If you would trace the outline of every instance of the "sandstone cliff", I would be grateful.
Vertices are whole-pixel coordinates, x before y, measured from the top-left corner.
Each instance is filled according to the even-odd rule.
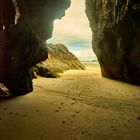
[[[90,22],[90,26],[92,30],[93,34],[93,48],[98,58],[101,67],[102,75],[105,77],[116,79],[140,85],[140,30],[140,1],[138,0],[103,0],[105,1],[99,0],[86,0],[86,12]]]
[[[45,61],[41,63],[37,64],[36,68],[39,69],[36,71],[40,71],[41,68],[41,75],[40,72],[36,72],[40,75],[46,77],[56,77],[54,76],[53,75],[54,74],[61,73],[67,70],[75,69],[78,70],[84,70],[85,68],[79,60],[67,49],[67,47],[62,44],[58,44],[52,45],[54,44],[49,44],[47,45],[48,51],[48,59]],[[50,75],[51,74],[52,72],[52,75]],[[57,78],[57,75],[56,76]]]

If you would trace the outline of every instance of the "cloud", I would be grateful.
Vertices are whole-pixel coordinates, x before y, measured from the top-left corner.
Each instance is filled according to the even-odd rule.
[[[80,59],[83,58],[88,59],[87,58],[91,60],[97,59],[96,58],[96,57],[92,49],[93,48],[88,48],[83,50],[77,51],[79,50],[73,51],[72,52],[73,54]],[[84,60],[85,59],[83,59],[83,60]]]
[[[80,41],[75,41],[67,42],[67,45],[66,45],[69,49],[73,51],[74,50],[80,50],[78,51],[83,50],[84,50],[88,48],[92,48],[91,45],[91,43],[87,41],[83,41],[79,40]]]

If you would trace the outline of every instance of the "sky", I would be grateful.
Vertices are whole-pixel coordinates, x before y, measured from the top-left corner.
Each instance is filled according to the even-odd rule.
[[[67,46],[70,51],[80,59],[83,60],[91,60],[95,59],[95,55],[93,52],[91,43],[92,39],[92,35],[91,31],[87,17],[85,13],[85,0],[71,0],[71,4],[70,8],[66,11],[65,15],[62,19],[54,21],[54,27],[53,34],[52,38],[47,41],[49,43],[58,44],[56,43],[61,43]]]

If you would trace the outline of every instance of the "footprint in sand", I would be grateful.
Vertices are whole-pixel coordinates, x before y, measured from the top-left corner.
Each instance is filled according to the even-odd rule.
[[[16,113],[10,112],[9,111],[9,115],[16,115],[17,117],[18,113],[14,112]]]
[[[75,118],[77,116],[74,114],[73,113],[72,118]]]
[[[28,116],[26,115],[22,115],[23,118]]]
[[[4,119],[0,118],[0,121]]]
[[[75,111],[76,114],[77,112],[77,114],[81,112],[80,109],[79,111]]]
[[[62,103],[61,101],[60,105],[64,105],[63,101]]]
[[[131,120],[126,120],[129,122],[131,122]]]
[[[76,98],[72,98],[72,100],[76,100]]]
[[[55,112],[59,112],[61,110],[56,109],[58,110],[55,110]]]
[[[85,135],[85,131],[80,132],[83,134],[81,135]]]
[[[125,124],[123,125],[126,127],[129,125]]]
[[[77,103],[78,102],[72,102],[71,105],[73,105]]]
[[[70,122],[73,123],[72,119]]]
[[[59,111],[63,108],[62,107],[58,107],[58,109],[54,111],[57,112],[61,112]]]
[[[7,108],[4,108],[4,110],[7,110]]]
[[[36,110],[36,112],[40,112],[40,110]]]
[[[16,115],[18,115],[18,113],[13,113]]]
[[[116,126],[110,126],[112,129],[112,130],[116,131],[114,130],[118,130],[114,127]]]
[[[92,136],[91,133],[87,132],[89,131],[87,130],[84,131],[84,129],[81,133],[83,134],[81,135],[87,135],[91,137]]]
[[[70,129],[75,130],[79,129],[77,128],[79,127],[74,126]]]
[[[64,120],[63,119],[62,124],[66,124],[66,121]]]
[[[59,107],[57,108],[61,109],[63,108]]]
[[[11,115],[14,113],[12,112],[8,113]]]
[[[88,135],[89,136],[91,137],[92,136],[89,132]]]

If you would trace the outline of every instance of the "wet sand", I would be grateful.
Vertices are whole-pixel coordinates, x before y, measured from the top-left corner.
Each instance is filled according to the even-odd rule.
[[[3,140],[140,140],[140,87],[117,81],[104,78],[101,78],[99,65],[95,63],[93,64],[90,63],[86,65],[88,69],[84,71],[74,70],[68,71],[61,75],[61,78],[52,79],[50,78],[39,78],[34,80],[34,92],[27,95],[5,100],[0,100],[0,139]]]

